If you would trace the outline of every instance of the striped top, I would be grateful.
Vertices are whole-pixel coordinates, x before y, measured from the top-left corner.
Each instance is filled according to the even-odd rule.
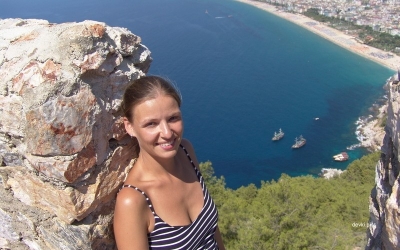
[[[218,215],[216,207],[205,185],[203,178],[193,162],[186,149],[181,144],[180,147],[184,150],[194,169],[202,187],[204,202],[203,208],[195,221],[188,225],[184,226],[171,226],[160,218],[156,213],[148,196],[137,187],[130,185],[123,185],[120,189],[127,187],[132,188],[140,192],[145,198],[152,213],[153,213],[155,220],[154,230],[148,234],[149,249],[163,250],[172,249],[183,249],[187,250],[192,249],[211,249],[213,250],[218,249],[217,243],[214,237],[218,219]]]

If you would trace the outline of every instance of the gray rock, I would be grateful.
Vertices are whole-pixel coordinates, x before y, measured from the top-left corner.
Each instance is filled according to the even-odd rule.
[[[90,21],[55,24],[42,20],[0,19],[0,139],[0,198],[0,248],[21,249],[115,249],[111,225],[116,192],[127,175],[127,166],[131,159],[129,146],[118,142],[127,135],[118,111],[123,93],[130,80],[139,78],[147,73],[152,60],[150,51],[141,42],[141,38],[124,28],[112,27],[100,22]]]
[[[375,180],[376,184],[371,193],[369,209],[370,211],[370,217],[369,226],[367,232],[367,250],[390,249],[400,249],[400,206],[400,201],[399,172],[400,166],[399,162],[400,130],[399,124],[400,118],[400,100],[399,83],[394,76],[389,82],[389,100],[387,110],[387,119],[383,144],[381,148],[381,158],[376,167],[376,175]]]

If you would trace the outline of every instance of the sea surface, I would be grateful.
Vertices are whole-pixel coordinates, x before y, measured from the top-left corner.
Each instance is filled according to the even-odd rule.
[[[352,53],[316,35],[285,20],[246,4],[229,0],[116,0],[112,1],[100,0],[71,1],[49,0],[0,0],[0,18],[25,18],[45,19],[55,23],[94,20],[104,22],[111,26],[125,27],[142,38],[142,43],[152,51],[153,62],[149,74],[161,75],[170,79],[177,85],[183,96],[182,108],[185,125],[185,135],[194,145],[199,161],[211,161],[217,176],[224,176],[228,187],[235,188],[252,183],[260,186],[261,180],[269,181],[280,177],[282,173],[294,176],[310,174],[317,175],[325,167],[345,169],[349,162],[358,159],[367,153],[365,149],[357,147],[350,151],[345,148],[359,143],[356,133],[357,122],[372,113],[372,108],[382,102],[385,92],[383,87],[387,79],[393,75],[393,71]],[[334,162],[332,156],[344,150],[348,151],[351,160],[344,163]],[[291,147],[295,138],[301,135],[307,139],[307,145],[294,151]],[[273,135],[280,127],[285,133],[284,138],[277,142],[270,141]]]

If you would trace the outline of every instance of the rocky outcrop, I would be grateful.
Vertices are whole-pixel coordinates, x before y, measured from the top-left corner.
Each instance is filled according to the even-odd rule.
[[[332,178],[340,176],[345,170],[336,169],[332,168],[322,168],[319,176],[326,179],[332,179]]]
[[[115,249],[111,225],[115,195],[125,177],[130,159],[127,136],[118,112],[123,92],[129,80],[138,78],[148,71],[152,59],[149,50],[141,43],[141,39],[126,29],[108,26],[103,23],[92,21],[73,23],[53,24],[43,20],[0,19],[0,182],[2,186],[0,190],[0,249]]]
[[[375,152],[380,151],[382,146],[384,137],[385,137],[385,133],[384,126],[382,125],[385,121],[387,117],[387,101],[376,110],[372,110],[377,114],[371,115],[364,121],[358,121],[359,125],[356,132],[357,136],[360,140],[360,146],[365,148],[371,152]],[[373,107],[370,109],[374,109],[377,107]]]
[[[382,250],[387,249],[400,249],[400,187],[399,183],[400,157],[400,153],[399,149],[400,145],[400,86],[397,75],[391,79],[389,86],[389,98],[387,110],[387,118],[383,142],[381,158],[376,167],[376,175],[375,180],[376,184],[371,193],[370,202],[370,219],[367,232],[368,240],[366,249]]]

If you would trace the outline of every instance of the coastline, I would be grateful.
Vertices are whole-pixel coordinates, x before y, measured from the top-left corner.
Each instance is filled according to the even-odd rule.
[[[353,37],[333,28],[329,27],[303,15],[279,11],[276,7],[265,2],[261,2],[253,0],[235,0],[237,1],[254,6],[302,27],[318,35],[323,38],[336,44],[349,51],[364,57],[381,65],[395,71],[399,70],[400,66],[400,57],[392,53],[389,53],[373,47],[360,43]],[[387,103],[385,103],[380,106],[375,114],[364,120],[359,119],[356,133],[360,143],[352,146],[367,148],[371,152],[379,151],[383,143],[383,138],[385,134],[384,128],[379,125],[387,111]]]
[[[277,16],[285,19],[310,31],[350,51],[382,65],[392,70],[397,71],[400,66],[400,57],[392,53],[383,51],[379,49],[360,43],[353,37],[333,28],[329,27],[303,15],[279,11],[276,7],[265,2],[261,2],[252,0],[235,0],[237,1],[254,6]]]

